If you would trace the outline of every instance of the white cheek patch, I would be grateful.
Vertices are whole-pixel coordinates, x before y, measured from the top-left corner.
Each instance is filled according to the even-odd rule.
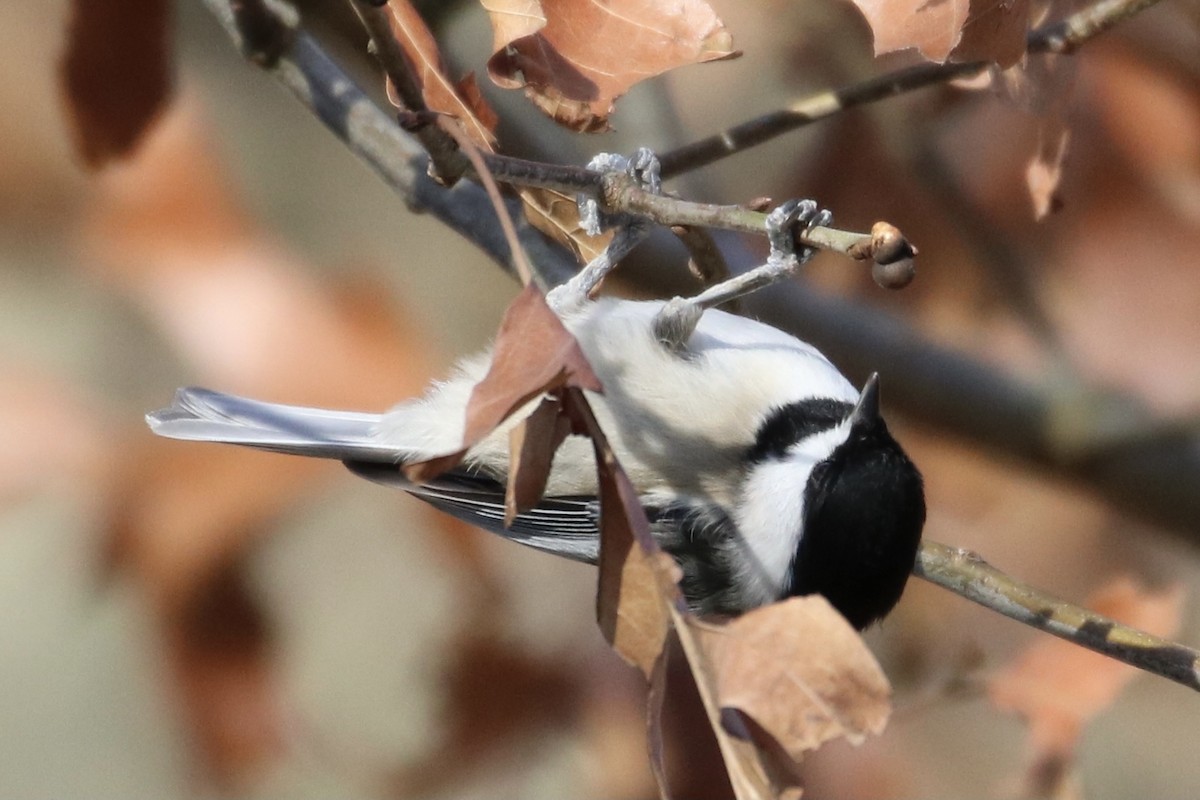
[[[805,487],[814,467],[829,456],[849,436],[849,423],[843,423],[836,427],[809,437],[792,446],[784,458],[769,460],[754,466],[744,482],[734,518],[751,553],[757,562],[758,577],[769,585],[777,597],[787,583],[792,562],[803,533]]]

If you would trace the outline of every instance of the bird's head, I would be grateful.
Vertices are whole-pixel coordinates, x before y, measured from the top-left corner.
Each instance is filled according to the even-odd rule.
[[[856,404],[817,398],[778,408],[759,429],[738,522],[744,537],[781,596],[821,593],[857,628],[863,628],[887,614],[899,599],[913,566],[925,518],[922,476],[889,432],[879,412],[878,377],[870,377]]]

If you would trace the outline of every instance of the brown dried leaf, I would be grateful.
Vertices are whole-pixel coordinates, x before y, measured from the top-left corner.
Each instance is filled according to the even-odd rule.
[[[986,60],[1008,67],[1020,60],[1025,51],[1025,38],[1029,24],[1029,0],[945,0],[938,2],[923,0],[850,0],[859,8],[873,31],[875,56],[914,47],[927,59],[935,62]]]
[[[989,698],[997,709],[1020,714],[1028,723],[1030,747],[1039,762],[1070,759],[1085,724],[1111,705],[1127,683],[1139,673],[1135,668],[1060,639],[1044,636],[989,681]],[[1091,595],[1085,603],[1088,608],[1125,624],[1164,638],[1171,638],[1179,628],[1184,597],[1183,587],[1178,585],[1160,592],[1148,592],[1129,578],[1122,576]]]
[[[164,0],[75,0],[72,4],[67,47],[63,61],[62,78],[76,148],[88,167],[98,169],[113,160],[129,155],[166,104],[171,92],[172,80],[170,49],[170,5]]]
[[[851,0],[864,16],[873,32],[875,56],[914,47],[928,60],[944,62],[960,40],[962,29],[969,15],[970,0],[945,0],[931,3],[926,0]]]
[[[1030,0],[971,0],[967,19],[962,27],[960,40],[951,55],[951,60],[962,62],[981,60],[993,62],[1005,69],[1018,63],[1026,53],[1026,40],[1030,23]]]
[[[593,373],[577,343],[548,305],[537,286],[529,285],[515,298],[506,311],[495,342],[489,371],[473,389],[467,408],[462,449],[454,453],[427,461],[404,464],[405,476],[416,482],[426,481],[457,464],[468,449],[488,435],[507,418],[539,395],[569,386],[601,391],[599,379]]]
[[[534,507],[542,496],[551,470],[554,454],[570,432],[570,422],[562,413],[561,403],[556,397],[546,396],[532,413],[510,431],[510,465],[506,495],[506,511],[505,524],[510,525],[517,514]]]
[[[568,386],[601,391],[600,381],[593,372],[577,342],[546,303],[544,297],[536,287],[528,286],[516,298],[506,311],[495,342],[492,364],[486,376],[474,389],[468,405],[464,442],[466,448],[483,438],[512,413],[541,393]]]
[[[1094,94],[1095,109],[1111,144],[1165,203],[1181,216],[1193,220],[1200,219],[1200,92],[1194,82],[1184,80],[1162,63],[1121,50],[1113,50],[1089,63],[1089,72],[1104,91]]]
[[[807,596],[756,609],[735,620],[717,625],[686,616],[676,625],[689,657],[693,674],[714,725],[736,795],[741,798],[799,795],[798,765],[803,754],[832,739],[844,738],[856,745],[869,733],[880,734],[890,713],[890,684],[856,631],[821,596]]]
[[[682,65],[733,57],[732,38],[709,5],[701,0],[613,0],[604,4],[585,0],[561,0],[546,4],[520,0],[485,0],[493,27],[493,54],[487,64],[492,81],[505,88],[523,88],[533,103],[554,119],[572,130],[590,132],[606,130],[615,100],[636,83]]]
[[[716,676],[714,664],[706,648],[706,639],[713,634],[706,633],[704,623],[677,612],[673,616],[676,631],[687,657],[691,676],[700,696],[719,747],[731,787],[737,800],[773,800],[784,797],[798,798],[801,792],[798,764],[776,748],[770,751],[771,737],[763,734],[757,741],[754,734],[745,724],[745,719],[735,714],[726,718],[716,693]]]
[[[821,595],[809,595],[759,608],[719,627],[704,626],[702,640],[715,669],[717,698],[722,710],[734,709],[754,720],[795,760],[833,738],[844,738],[857,745],[869,734],[881,733],[890,713],[890,684],[862,638]]]
[[[496,760],[510,755],[514,740],[548,737],[577,722],[586,702],[580,672],[565,654],[552,657],[527,652],[495,633],[495,611],[491,608],[477,626],[465,625],[464,634],[453,643],[445,673],[440,679],[446,693],[436,745],[418,759],[407,761],[390,777],[387,796],[402,797],[455,796],[461,793],[465,775],[487,776],[482,780],[493,780]]]
[[[418,13],[407,0],[388,0],[390,28],[408,58],[411,73],[422,91],[427,106],[431,109],[457,118],[474,143],[487,151],[493,151],[496,141],[493,131],[497,117],[479,92],[472,75],[457,86],[447,78],[436,40]],[[403,105],[389,79],[386,85],[389,100],[398,107]]]
[[[600,522],[601,541],[597,601],[598,623],[606,638],[620,656],[651,679],[662,654],[671,625],[671,610],[682,603],[677,586],[680,575],[678,564],[659,549],[652,536],[636,490],[620,465],[580,391],[572,387],[564,393],[564,404],[577,430],[591,436],[595,450],[600,488],[601,515]]]
[[[571,250],[581,262],[586,263],[598,256],[612,239],[613,231],[606,231],[594,237],[586,233],[580,225],[578,207],[575,199],[561,192],[552,189],[528,188],[520,191],[527,219],[537,229]]]

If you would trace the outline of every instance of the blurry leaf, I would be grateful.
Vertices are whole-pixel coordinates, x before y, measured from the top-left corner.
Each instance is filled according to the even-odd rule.
[[[1200,222],[1200,92],[1195,83],[1169,71],[1153,58],[1139,58],[1120,50],[1089,60],[1089,67],[1104,90],[1090,96],[1111,144],[1171,208],[1186,220]]]
[[[150,125],[163,109],[170,94],[172,78],[169,48],[170,6],[165,0],[74,0],[71,5],[71,20],[68,27],[68,41],[63,63],[63,84],[76,147],[87,166],[94,169],[130,154]]]
[[[28,492],[48,487],[77,492],[84,488],[94,488],[107,478],[109,448],[112,441],[103,417],[76,388],[24,365],[5,362],[0,368],[0,454],[0,502],[18,498]]]
[[[1072,132],[1061,117],[1053,112],[1040,122],[1038,140],[1038,151],[1027,166],[1025,175],[1036,217],[1039,221],[1061,208],[1062,202],[1058,189],[1062,176],[1064,160],[1068,152]]]
[[[544,657],[525,652],[512,643],[493,636],[481,635],[482,628],[474,627],[456,642],[444,680],[447,694],[444,713],[445,730],[438,733],[439,743],[428,755],[397,770],[389,783],[394,797],[456,796],[473,771],[486,775],[495,768],[494,754],[527,753],[524,743],[540,741],[569,726],[580,712],[582,688],[578,669],[567,659]],[[495,626],[494,610],[487,613],[487,624]]]
[[[308,268],[270,239],[236,198],[198,107],[184,99],[157,126],[133,160],[107,170],[99,179],[83,240],[85,261],[102,278],[141,305],[179,355],[194,381],[252,395],[316,405],[381,409],[424,388],[428,375],[428,345],[385,301],[378,286],[348,283],[325,288],[308,276]],[[341,474],[336,465],[236,448],[161,441],[139,425],[135,436],[115,451],[107,548],[111,565],[132,570],[144,585],[165,626],[164,640],[200,759],[219,782],[235,786],[257,773],[284,746],[285,713],[272,662],[272,622],[241,583],[242,560],[282,516],[312,495],[314,481]],[[458,528],[439,515],[430,528],[439,541]]]
[[[1066,775],[1083,729],[1092,719],[1111,705],[1129,681],[1139,673],[1134,668],[1057,638],[1042,637],[989,682],[989,697],[996,709],[1020,714],[1028,725],[1029,745],[1035,759],[1030,771],[1032,788],[1039,791],[1046,789],[1047,778]],[[1085,604],[1088,608],[1125,624],[1164,638],[1173,638],[1179,627],[1184,597],[1181,585],[1156,593],[1147,592],[1128,578],[1119,578],[1091,595]]]
[[[484,0],[493,24],[493,54],[488,63],[489,76],[504,88],[524,88],[527,96],[542,111],[572,130],[590,132],[606,130],[615,100],[637,83],[683,65],[732,57],[732,37],[704,0],[620,0],[600,4],[589,0],[560,0],[546,4],[520,0]]]
[[[270,652],[275,645],[272,627],[246,584],[242,571],[236,563],[227,562],[189,594],[186,605],[176,611],[169,630],[168,658],[182,692],[182,699],[192,721],[190,732],[200,753],[206,754],[212,778],[229,789],[237,789],[243,777],[256,775],[262,767],[283,752],[286,718]]]
[[[497,117],[486,103],[471,77],[464,85],[464,94],[447,78],[436,41],[418,13],[407,0],[388,0],[389,20],[392,31],[408,58],[411,73],[421,89],[426,103],[430,109],[453,116],[461,122],[465,131],[478,146],[488,151],[494,150],[495,140],[493,132]],[[389,99],[395,106],[403,106],[389,79],[386,86]]]
[[[923,0],[851,0],[859,9],[872,29],[875,56],[914,47],[928,60],[942,63],[953,55],[956,61],[989,60],[1005,67],[1015,64],[1025,53],[1025,38],[1029,23],[1029,0],[942,0],[938,2]]]

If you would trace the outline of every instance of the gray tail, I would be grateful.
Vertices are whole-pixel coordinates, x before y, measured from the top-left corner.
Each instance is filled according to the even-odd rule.
[[[393,447],[386,447],[374,439],[374,432],[382,415],[356,412],[334,411],[262,402],[195,387],[179,389],[171,406],[147,415],[146,420],[152,431],[158,435],[174,439],[231,443],[277,452],[335,459],[396,463],[403,455]]]

